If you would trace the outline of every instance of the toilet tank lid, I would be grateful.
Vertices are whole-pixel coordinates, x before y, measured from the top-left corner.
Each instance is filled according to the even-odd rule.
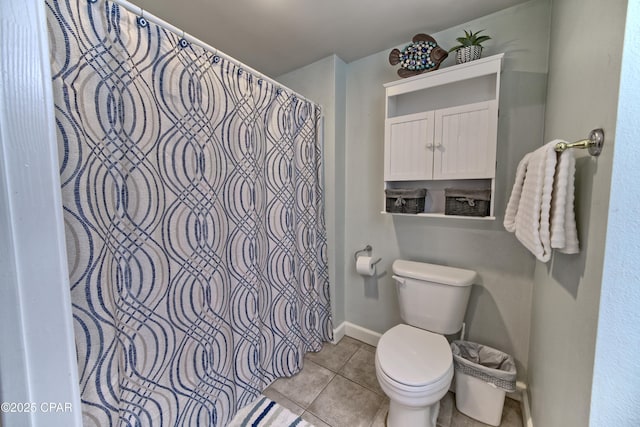
[[[403,260],[396,260],[393,264],[392,268],[394,273],[399,276],[454,286],[469,286],[473,283],[477,275],[475,271],[452,267],[426,263]]]

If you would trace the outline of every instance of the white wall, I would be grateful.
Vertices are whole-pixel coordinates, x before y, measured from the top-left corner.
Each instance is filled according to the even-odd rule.
[[[0,402],[29,403],[28,410],[20,406],[0,411],[0,424],[7,426],[81,426],[80,398],[73,332],[60,191],[57,151],[44,2],[24,2],[20,0],[3,0],[0,4],[0,289]],[[47,403],[62,404],[62,411],[50,411]]]
[[[517,165],[524,154],[538,147],[542,143],[549,31],[549,1],[534,0],[433,35],[444,48],[452,47],[464,28],[476,30],[484,29],[494,40],[487,44],[484,56],[505,52],[501,92],[498,148],[496,210],[499,218],[492,222],[426,218],[394,217],[380,213],[383,205],[384,83],[398,79],[396,71],[388,62],[389,49],[348,64],[347,91],[347,108],[345,278],[346,319],[350,322],[381,333],[400,322],[394,285],[391,276],[391,263],[399,258],[438,263],[472,269],[479,271],[480,281],[474,286],[466,318],[470,339],[495,347],[514,355],[518,363],[519,377],[524,378],[527,364],[529,327],[534,259],[502,226],[502,217]],[[367,244],[374,246],[374,255],[383,257],[380,271],[387,271],[383,278],[365,280],[354,272],[353,252]],[[455,62],[452,54],[443,67],[451,65]]]
[[[536,264],[531,330],[529,382],[533,420],[536,426],[555,427],[588,426],[596,333],[603,266],[612,163],[616,133],[616,112],[626,5],[626,0],[564,0],[553,1],[545,136],[547,140],[558,138],[573,140],[584,139],[592,128],[603,127],[606,133],[606,144],[600,158],[591,158],[585,151],[577,151],[576,196],[576,211],[581,249],[580,255],[555,254],[549,264]],[[598,425],[619,425],[614,422]],[[625,187],[636,184],[625,182]]]
[[[640,182],[640,129],[637,124],[640,113],[640,37],[640,0],[631,0],[628,4],[616,133],[616,145],[614,154],[603,277],[600,304],[591,405],[590,425],[594,427],[609,425],[623,427],[640,426],[640,359],[637,352],[640,347],[640,267],[638,261],[640,257],[640,217],[637,212],[640,207],[640,186],[628,184]]]
[[[329,274],[333,322],[336,327],[345,321],[344,282],[344,212],[344,184],[345,169],[344,162],[345,144],[344,140],[345,128],[346,65],[337,55],[332,55],[316,62],[278,77],[279,82],[323,106],[324,122],[325,213],[328,244]]]

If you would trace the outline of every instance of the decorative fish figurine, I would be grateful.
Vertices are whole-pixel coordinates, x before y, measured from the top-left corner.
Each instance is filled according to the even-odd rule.
[[[426,34],[418,34],[413,37],[412,42],[401,51],[398,49],[393,49],[389,55],[389,61],[391,65],[400,64],[401,68],[397,72],[399,76],[403,78],[418,75],[430,71],[437,70],[442,62],[448,56],[448,52],[439,46],[434,38]]]

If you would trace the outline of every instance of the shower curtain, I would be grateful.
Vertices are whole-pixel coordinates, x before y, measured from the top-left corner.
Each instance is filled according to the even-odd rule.
[[[252,401],[273,379],[299,372],[305,352],[318,350],[332,335],[329,299],[321,169],[321,142],[318,137],[319,107],[249,73],[223,55],[205,50],[113,3],[101,0],[47,0],[57,131],[76,343],[84,426],[226,426],[238,408]]]

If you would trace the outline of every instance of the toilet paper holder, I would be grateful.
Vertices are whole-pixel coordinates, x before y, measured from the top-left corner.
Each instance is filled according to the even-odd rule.
[[[363,252],[367,252],[367,255],[370,257],[373,249],[371,245],[367,245],[366,247],[362,249],[355,252],[354,256],[354,260],[357,261],[358,255]],[[374,265],[374,266],[382,260],[382,258],[379,258],[373,262],[372,265]]]

